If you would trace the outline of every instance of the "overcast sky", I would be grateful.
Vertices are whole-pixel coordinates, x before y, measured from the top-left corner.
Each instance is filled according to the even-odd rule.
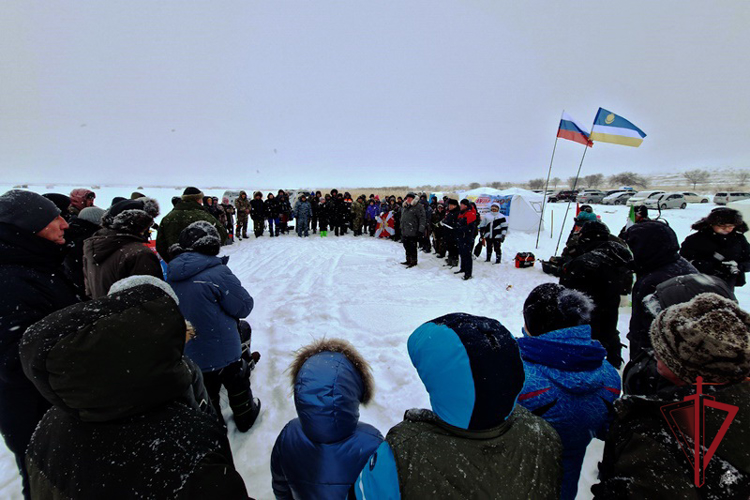
[[[383,0],[89,1],[40,2],[4,0],[0,20],[0,181],[247,186],[381,186],[529,180],[546,174],[562,109],[589,125],[600,105],[630,120],[648,134],[640,149],[600,143],[587,153],[583,173],[666,172],[697,168],[750,168],[750,1],[657,1],[597,2],[466,0]],[[559,140],[553,173],[565,179],[575,172],[584,146]]]

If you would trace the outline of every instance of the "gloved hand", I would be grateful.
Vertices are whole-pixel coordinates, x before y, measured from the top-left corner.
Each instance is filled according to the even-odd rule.
[[[730,274],[735,275],[740,274],[740,271],[738,265],[736,261],[723,261],[722,264]]]

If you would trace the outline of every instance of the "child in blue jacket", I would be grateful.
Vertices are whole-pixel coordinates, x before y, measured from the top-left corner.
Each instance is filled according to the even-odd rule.
[[[525,337],[518,340],[526,377],[523,389],[517,401],[524,407],[545,419],[558,433],[563,443],[563,479],[561,500],[573,500],[576,496],[581,467],[587,447],[593,437],[604,439],[612,416],[610,410],[614,401],[620,396],[621,382],[617,370],[605,360],[607,352],[598,341],[592,340],[589,322],[594,305],[590,298],[582,293],[553,283],[538,285],[524,302]]]
[[[277,499],[300,499],[313,500],[346,499],[348,491],[369,458],[383,440],[381,433],[371,425],[359,421],[359,405],[369,403],[373,392],[373,382],[369,365],[349,342],[339,339],[322,339],[300,350],[290,368],[294,390],[294,399],[298,417],[287,424],[276,439],[271,458],[272,488]]]
[[[242,432],[247,431],[254,423],[260,411],[260,400],[253,398],[250,382],[251,365],[260,358],[259,353],[253,353],[250,364],[242,355],[242,344],[238,328],[240,320],[251,312],[255,302],[226,264],[229,257],[217,258],[221,244],[218,231],[209,223],[199,221],[191,224],[180,233],[178,242],[169,249],[174,258],[169,262],[167,275],[168,280],[178,297],[181,312],[194,328],[196,335],[185,347],[185,354],[200,367],[208,395],[221,421],[220,393],[221,385],[226,388],[237,428]]]

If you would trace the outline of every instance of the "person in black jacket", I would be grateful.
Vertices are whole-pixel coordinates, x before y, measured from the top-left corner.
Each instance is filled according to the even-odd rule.
[[[454,199],[448,199],[447,202],[448,209],[441,224],[442,228],[444,243],[448,256],[446,260],[447,266],[451,268],[457,266],[459,260],[457,223],[460,212],[458,202]]]
[[[680,255],[690,262],[702,273],[716,276],[724,280],[733,291],[735,287],[745,286],[746,281],[744,273],[750,271],[750,246],[744,234],[748,231],[748,226],[743,220],[742,215],[736,210],[724,207],[712,209],[709,215],[691,226],[697,232],[688,236],[684,241],[680,250]]]
[[[116,283],[111,294],[91,302],[71,306],[50,315],[27,329],[19,347],[24,373],[53,405],[40,422],[29,444],[26,459],[33,498],[74,498],[83,500],[109,498],[163,498],[182,499],[214,498],[248,499],[244,482],[234,467],[230,447],[223,428],[213,413],[204,410],[196,400],[193,383],[195,374],[183,356],[187,330],[172,290],[163,282],[152,278],[143,283],[132,278],[126,283]]]
[[[92,236],[98,231],[102,229],[101,220],[105,212],[104,210],[98,207],[93,206],[84,208],[77,217],[73,217],[69,223],[69,227],[65,233],[66,242],[69,250],[63,263],[66,273],[76,287],[78,296],[85,296],[85,282],[83,264],[83,255],[84,241]]]
[[[269,192],[264,203],[264,207],[265,217],[267,218],[269,226],[269,232],[271,237],[278,237],[280,233],[279,211],[278,204],[274,197],[273,193]],[[274,223],[275,225],[275,231],[274,228]]]
[[[250,202],[250,217],[252,218],[255,237],[257,238],[263,235],[265,222],[265,216],[264,203],[262,198],[262,194],[260,191],[256,191],[253,198]]]
[[[319,226],[321,232],[327,232],[329,228],[330,224],[331,216],[330,217],[331,201],[330,203],[331,198],[330,194],[327,194],[319,199],[318,214]]]
[[[311,225],[312,233],[316,235],[318,225],[320,210],[320,203],[322,196],[321,192],[317,191],[315,194],[310,196],[310,201],[312,212]]]
[[[568,288],[580,291],[587,295],[594,301],[595,306],[590,322],[592,338],[599,341],[607,351],[607,360],[618,370],[622,363],[620,336],[617,327],[619,312],[620,294],[623,288],[623,281],[630,277],[629,270],[632,260],[631,252],[622,244],[609,240],[610,234],[608,227],[600,221],[591,221],[584,224],[579,234],[578,247],[578,256],[564,266],[560,280],[560,284]]]
[[[66,276],[62,264],[66,252],[64,232],[69,226],[53,202],[35,193],[19,190],[11,190],[0,196],[0,288],[3,292],[0,296],[0,431],[9,450],[14,454],[22,480],[24,496],[29,499],[29,483],[24,461],[25,452],[37,424],[50,406],[23,373],[19,357],[19,341],[28,327],[50,313],[79,301],[73,284]]]
[[[648,335],[653,318],[647,311],[643,299],[653,293],[659,284],[673,277],[699,272],[690,263],[679,255],[679,244],[675,233],[668,225],[660,221],[644,221],[629,228],[626,233],[626,241],[633,255],[633,267],[636,274],[636,280],[632,292],[632,312],[628,336],[631,360],[637,357],[643,349],[651,347]]]

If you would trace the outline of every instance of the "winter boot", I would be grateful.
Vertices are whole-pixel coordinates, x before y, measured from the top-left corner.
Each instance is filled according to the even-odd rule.
[[[252,398],[252,405],[248,407],[245,411],[238,414],[233,408],[235,424],[240,432],[246,432],[253,426],[261,410],[261,402],[259,398]],[[231,397],[230,402],[231,404]]]
[[[464,273],[464,271],[460,270],[459,271],[455,271],[454,274],[457,274]]]
[[[468,280],[472,279],[472,276],[470,275],[466,275],[461,279],[466,280]]]

